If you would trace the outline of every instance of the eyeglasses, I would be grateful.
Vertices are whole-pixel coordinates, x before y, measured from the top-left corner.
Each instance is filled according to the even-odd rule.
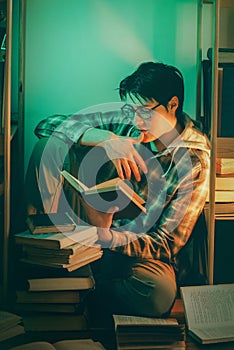
[[[136,108],[133,106],[129,104],[125,104],[121,109],[123,113],[126,117],[130,117],[132,118],[137,114],[140,118],[144,119],[148,119],[152,118],[154,110],[162,104],[158,103],[157,105],[150,108],[143,106],[139,106]]]

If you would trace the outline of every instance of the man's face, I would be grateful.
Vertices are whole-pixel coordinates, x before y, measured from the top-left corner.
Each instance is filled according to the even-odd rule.
[[[148,109],[150,113],[141,113],[142,107],[136,109],[135,124],[139,129],[143,133],[144,137],[142,142],[150,142],[155,140],[159,138],[163,135],[171,131],[176,125],[177,119],[175,115],[175,108],[170,108],[170,105],[168,105],[168,111],[164,106],[160,104],[155,100],[152,100],[145,102],[144,107]]]

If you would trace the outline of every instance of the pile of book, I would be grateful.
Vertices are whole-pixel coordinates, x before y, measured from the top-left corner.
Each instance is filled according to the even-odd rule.
[[[179,324],[177,320],[173,318],[162,319],[158,318],[118,315],[113,315],[115,327],[117,349],[122,350],[153,349],[165,349],[182,350],[186,348],[185,339],[185,328],[184,324]]]
[[[53,228],[46,227],[45,222],[42,226],[31,224],[36,222],[37,217],[28,219],[29,230],[15,235],[15,242],[19,252],[19,256],[17,264],[16,298],[15,307],[15,311],[22,315],[24,326],[26,331],[74,331],[87,329],[86,310],[86,300],[89,293],[94,287],[94,281],[90,267],[90,263],[98,259],[102,256],[102,251],[100,245],[96,244],[97,236],[96,228],[91,226],[76,226],[71,230],[67,231],[67,226],[62,227],[62,222],[58,232]],[[50,233],[41,233],[45,231],[50,230]],[[58,222],[56,225],[58,229]]]
[[[19,316],[15,314],[5,311],[0,310],[0,342],[1,342],[19,335],[24,333],[25,332],[24,328],[22,324],[22,318]]]
[[[20,259],[25,263],[62,269],[66,269],[68,271],[73,271],[83,266],[100,258],[103,252],[100,245],[95,243],[98,239],[96,226],[78,226],[68,217],[64,219],[60,214],[38,214],[28,217],[27,221],[29,230],[15,235],[15,243],[21,246],[22,253]]]
[[[216,168],[215,191],[215,212],[216,216],[222,217],[229,216],[234,216],[234,158],[217,158],[216,163]],[[209,201],[209,195],[208,193],[207,202]]]

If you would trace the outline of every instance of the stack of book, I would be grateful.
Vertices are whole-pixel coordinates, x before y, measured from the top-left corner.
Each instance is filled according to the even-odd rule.
[[[20,273],[17,279],[15,310],[22,317],[24,326],[26,331],[75,331],[87,329],[87,319],[86,302],[88,294],[93,290],[95,286],[91,268],[89,264],[71,272],[44,267],[42,268],[35,265],[31,265],[20,263]]]
[[[113,315],[115,327],[117,348],[119,350],[123,350],[152,349],[150,350],[159,349],[164,349],[183,350],[186,348],[185,341],[185,328],[183,324],[179,324],[177,320],[173,318],[164,319],[156,318],[132,316],[120,315]]]
[[[90,226],[77,226],[73,231],[54,233],[38,233],[34,234],[29,230],[15,235],[15,241],[16,245],[20,246],[22,251],[20,258],[20,260],[26,263],[31,264],[56,268],[61,269],[65,269],[70,272],[79,268],[100,258],[103,252],[100,245],[95,243],[98,239],[96,227]]]
[[[15,314],[8,312],[4,311],[0,311],[0,342],[1,342],[19,335],[24,333],[25,332],[24,328],[22,324],[22,318],[19,316]]]
[[[87,295],[94,287],[94,281],[91,269],[89,264],[102,256],[102,251],[100,245],[96,244],[97,236],[96,228],[91,226],[76,226],[75,229],[65,232],[67,226],[62,227],[63,232],[54,233],[51,228],[51,233],[35,233],[35,230],[43,232],[43,225],[39,230],[39,224],[34,227],[30,224],[30,230],[15,235],[16,246],[19,251],[19,259],[16,272],[20,271],[17,277],[15,310],[22,316],[24,325],[26,331],[74,331],[87,329],[86,313],[85,304]]]
[[[215,193],[215,210],[216,216],[234,216],[234,159],[217,158],[216,165]],[[209,195],[208,193],[207,202],[209,201]]]

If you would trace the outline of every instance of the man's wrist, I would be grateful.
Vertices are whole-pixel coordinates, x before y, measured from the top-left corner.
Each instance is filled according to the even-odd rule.
[[[98,227],[97,230],[98,237],[100,242],[106,243],[110,243],[111,242],[113,237],[111,232],[109,228],[102,228]]]

